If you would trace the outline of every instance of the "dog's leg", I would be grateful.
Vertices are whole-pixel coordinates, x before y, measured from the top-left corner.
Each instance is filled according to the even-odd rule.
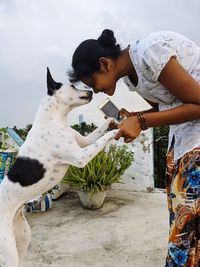
[[[119,130],[113,130],[107,133],[103,136],[97,140],[97,141],[82,149],[81,150],[79,155],[77,159],[79,160],[74,162],[76,163],[75,164],[71,163],[74,165],[78,167],[83,167],[87,165],[89,161],[97,155],[106,145],[109,141],[113,139],[118,131]]]
[[[63,144],[61,148],[58,151],[58,148],[56,152],[59,156],[60,160],[60,164],[68,164],[73,165],[77,167],[83,167],[93,158],[105,147],[108,142],[114,138],[118,130],[112,130],[100,138],[94,143],[84,148],[81,148],[77,142],[73,139],[68,142],[68,144]]]
[[[23,208],[22,206],[17,212],[14,218],[14,223],[13,221],[14,227],[14,231],[16,240],[16,244],[19,257],[19,266],[22,266],[22,263],[26,255],[27,251],[31,238],[31,230],[27,221],[24,215]]]
[[[13,221],[12,216],[9,216],[4,214],[0,214],[0,267],[19,267],[19,259],[17,250],[15,237],[13,227]],[[2,203],[1,203],[2,205],[4,204]]]
[[[104,123],[96,129],[93,132],[86,136],[84,136],[77,132],[75,133],[76,139],[79,144],[81,147],[85,147],[93,143],[97,140],[102,136],[103,136],[108,129],[109,125],[111,121],[116,120],[113,118],[107,118]]]

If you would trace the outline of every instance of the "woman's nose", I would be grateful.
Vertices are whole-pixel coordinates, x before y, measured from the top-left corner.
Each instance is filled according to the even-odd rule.
[[[98,89],[94,88],[93,89],[94,93],[96,94],[100,91]]]

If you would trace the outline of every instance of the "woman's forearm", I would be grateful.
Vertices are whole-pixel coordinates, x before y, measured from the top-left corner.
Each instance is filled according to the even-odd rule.
[[[146,114],[144,114],[148,127],[153,127],[170,125],[183,123],[189,121],[200,119],[200,105],[194,104],[183,104],[175,108],[164,111],[144,113]]]
[[[152,108],[150,109],[141,111],[144,113],[151,113],[160,111],[156,108]]]

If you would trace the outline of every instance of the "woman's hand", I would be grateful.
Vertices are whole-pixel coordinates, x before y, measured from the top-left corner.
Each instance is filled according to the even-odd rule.
[[[119,118],[123,118],[127,117],[127,118],[133,115],[132,113],[128,111],[124,108],[122,108],[119,112],[118,114]]]
[[[124,137],[124,142],[127,143],[128,143],[132,141],[138,137],[141,131],[142,130],[139,122],[137,116],[131,116],[125,119],[121,122],[120,122],[118,126],[119,130],[115,137],[115,140],[119,140],[121,138],[119,137]]]
[[[132,116],[135,114],[132,112],[127,111],[125,108],[123,108],[119,111],[118,116],[120,119],[121,119]],[[119,124],[117,120],[113,119],[109,124],[109,130],[118,129]],[[104,119],[106,119],[109,117],[105,116],[104,115]]]

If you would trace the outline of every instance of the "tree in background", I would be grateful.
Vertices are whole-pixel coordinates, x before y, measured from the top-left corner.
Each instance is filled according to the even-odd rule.
[[[72,126],[70,126],[81,134],[85,136],[90,133],[94,131],[97,127],[97,126],[92,123],[90,124],[85,123],[87,122],[83,122],[80,124],[76,124]],[[24,141],[26,138],[26,137],[32,126],[32,124],[27,124],[25,128],[18,128],[15,126],[14,125],[13,129]]]
[[[79,124],[76,124],[72,126],[71,127],[80,133],[80,134],[85,136],[94,131],[97,127],[97,126],[92,123],[90,124],[85,123],[87,122],[83,122]]]
[[[25,128],[21,129],[20,129],[15,126],[14,125],[13,129],[24,141],[26,138],[26,137],[32,126],[32,124],[27,124]]]

